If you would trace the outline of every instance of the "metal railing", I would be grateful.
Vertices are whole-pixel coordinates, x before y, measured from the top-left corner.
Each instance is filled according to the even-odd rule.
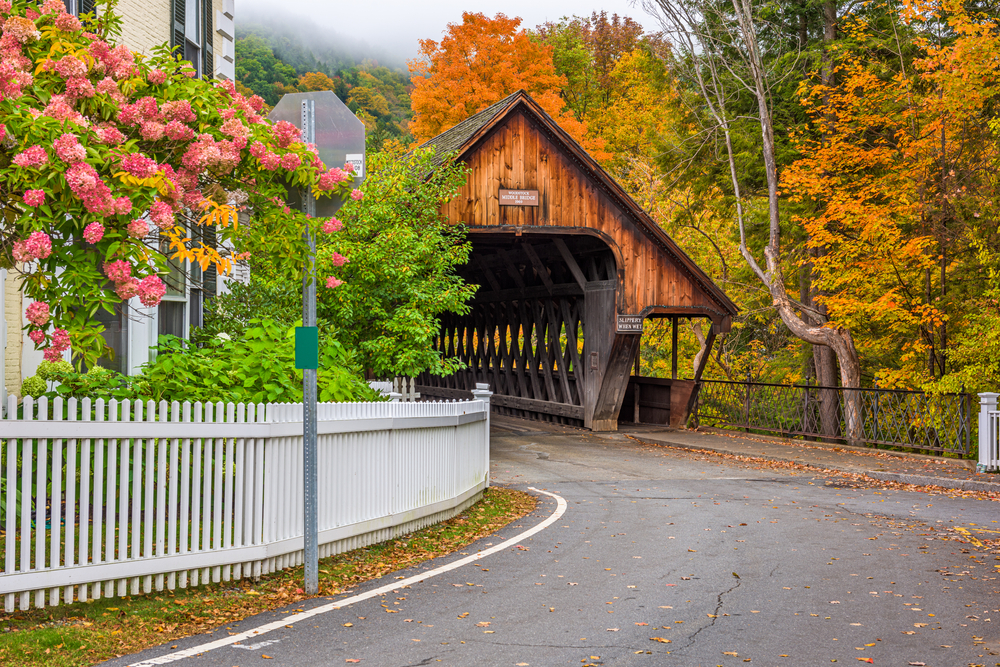
[[[702,382],[694,412],[697,424],[743,428],[750,430],[844,442],[857,445],[900,447],[942,454],[947,453],[967,456],[971,453],[976,420],[974,416],[973,397],[968,394],[927,394],[917,391],[866,389],[709,380]]]
[[[0,430],[0,595],[8,612],[109,596],[124,596],[260,575],[302,563],[303,531],[302,404],[156,403],[25,398],[20,409],[12,395]],[[319,550],[322,557],[391,538],[450,517],[474,502],[489,484],[489,391],[479,390],[475,400],[443,403],[327,403],[318,405]]]

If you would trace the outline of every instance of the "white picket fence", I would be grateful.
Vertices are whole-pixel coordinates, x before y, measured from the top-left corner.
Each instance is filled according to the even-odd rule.
[[[980,393],[980,410],[978,428],[979,436],[978,461],[977,470],[982,471],[996,472],[1000,471],[1000,411],[998,411],[998,398],[1000,394],[994,393]]]
[[[23,399],[23,419],[17,419],[16,396],[8,399],[7,419],[0,419],[0,548],[0,592],[8,612],[109,596],[124,596],[260,575],[302,563],[302,404],[218,404],[113,401]],[[489,391],[480,391],[472,402],[320,404],[318,410],[319,524],[320,557],[324,557],[401,535],[456,515],[477,500],[489,483]]]

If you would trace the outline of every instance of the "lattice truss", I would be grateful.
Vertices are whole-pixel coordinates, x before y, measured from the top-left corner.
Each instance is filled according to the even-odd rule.
[[[499,413],[577,424],[582,423],[578,417],[585,400],[582,376],[586,330],[585,291],[590,284],[605,288],[616,283],[616,268],[613,256],[604,243],[594,237],[542,235],[523,237],[477,234],[473,236],[473,255],[462,276],[469,282],[482,285],[467,315],[445,314],[435,346],[447,357],[459,357],[468,368],[449,377],[420,376],[419,385],[454,390],[470,390],[478,383],[487,383],[498,397],[494,402]],[[533,408],[530,401],[542,401],[556,405],[546,407],[547,413]]]

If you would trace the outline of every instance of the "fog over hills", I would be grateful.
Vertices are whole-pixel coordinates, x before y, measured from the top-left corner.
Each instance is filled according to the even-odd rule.
[[[406,50],[398,44],[393,47],[383,41],[375,41],[338,31],[317,21],[315,17],[290,13],[277,14],[273,8],[267,9],[250,5],[240,7],[236,25],[237,39],[252,34],[259,35],[268,41],[277,56],[300,72],[311,71],[322,71],[332,76],[340,69],[352,67],[368,60],[390,68],[406,71],[406,60],[415,56],[416,44]]]

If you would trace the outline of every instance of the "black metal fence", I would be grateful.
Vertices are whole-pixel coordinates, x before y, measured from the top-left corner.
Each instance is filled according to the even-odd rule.
[[[973,411],[975,402],[970,394],[931,395],[916,391],[869,389],[720,381],[702,381],[694,412],[696,423],[708,426],[726,426],[780,434],[846,442],[850,444],[899,447],[938,453],[971,454],[976,421]]]

